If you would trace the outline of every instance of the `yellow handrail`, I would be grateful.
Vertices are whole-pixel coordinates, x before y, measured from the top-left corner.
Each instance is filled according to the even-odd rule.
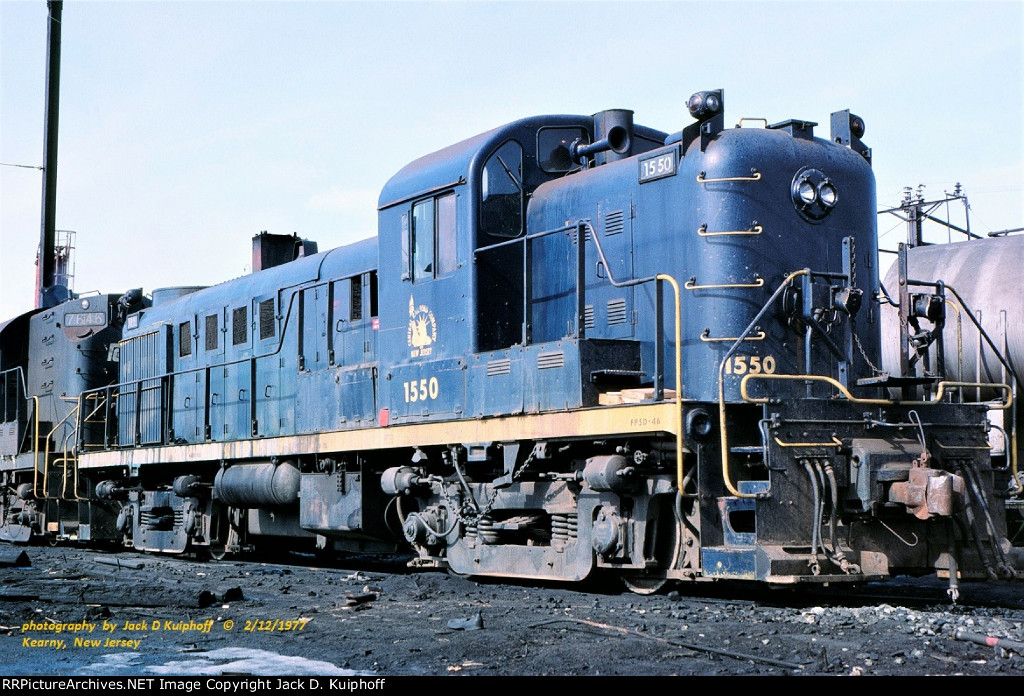
[[[654,280],[667,282],[673,287],[674,297],[675,377],[676,393],[676,447],[677,469],[677,483],[679,494],[683,495],[683,457],[682,412],[681,408],[682,394],[681,369],[681,300],[679,284],[673,276],[659,273],[654,276]],[[583,235],[583,239],[591,239],[595,245],[602,263],[608,269],[608,265],[597,234],[590,222],[586,221],[580,223],[589,230],[590,236]],[[624,284],[634,284],[650,282],[651,278],[631,281]],[[613,279],[609,270],[608,280],[615,286],[623,285]]]
[[[685,289],[692,291],[704,289],[745,288],[756,288],[763,287],[765,282],[762,277],[755,275],[753,282],[747,283],[704,284],[697,284],[695,277],[689,279],[684,285]]]
[[[698,235],[703,237],[724,236],[749,235],[760,235],[763,231],[763,226],[755,224],[751,228],[744,230],[738,230],[720,231],[708,232],[706,223],[696,230]]]
[[[749,494],[741,493],[733,484],[728,468],[729,454],[724,389],[724,375],[725,361],[739,345],[742,342],[738,339],[726,354],[719,366],[718,379],[719,417],[721,460],[721,465],[723,481],[730,493],[734,496],[744,498],[756,498],[761,494]],[[810,274],[807,268],[790,273],[782,282],[748,328],[747,331],[752,331],[754,324],[789,283],[798,276]]]
[[[984,402],[996,409],[1003,410],[1009,408],[1013,401],[1012,391],[1008,385],[1002,384],[988,384],[971,382],[945,381],[940,381],[931,401],[898,401],[887,399],[879,399],[855,397],[836,379],[822,375],[795,375],[758,373],[760,374],[748,374],[743,377],[740,384],[741,395],[744,400],[750,403],[768,403],[769,397],[751,397],[747,391],[747,383],[751,380],[804,381],[824,382],[831,385],[847,399],[853,403],[881,405],[893,405],[897,404],[921,406],[933,405],[940,402],[945,395],[946,389],[957,388],[963,389],[970,388],[989,388],[1004,391],[1006,395],[1005,400],[998,405],[993,405],[989,402]]]
[[[779,437],[774,437],[775,443],[784,448],[795,447],[799,447],[803,448],[810,447],[841,447],[843,443],[833,435],[830,442],[783,442]]]
[[[762,176],[757,170],[753,171],[751,176],[745,177],[740,176],[736,177],[705,178],[705,172],[700,172],[695,179],[700,183],[710,183],[736,181],[756,181],[760,180]]]
[[[40,423],[39,416],[39,396],[31,396],[34,403],[34,413],[33,418],[34,422],[33,429],[33,438],[32,442],[33,448],[33,462],[34,466],[33,475],[33,497],[39,500],[38,487],[38,478],[39,468],[38,464]]]
[[[70,418],[78,413],[79,407],[77,403],[74,408],[52,428],[46,437],[46,444],[44,462],[44,471],[43,480],[44,494],[42,499],[47,500],[60,499],[64,499],[64,494],[66,487],[66,457],[61,459],[64,461],[65,470],[64,483],[61,494],[58,498],[51,498],[48,494],[48,475],[50,467],[46,464],[49,460],[51,438]],[[65,437],[62,446],[66,455],[66,446],[69,436]],[[39,498],[38,493],[35,497]]]
[[[677,405],[675,412],[677,421],[676,426],[677,486],[680,495],[684,494],[683,467],[683,431],[681,401],[682,397],[681,374],[681,319],[680,290],[678,282],[669,274],[657,274],[656,279],[666,281],[673,287],[675,308],[675,326],[674,330],[675,346],[675,369],[676,399]]]
[[[890,405],[895,403],[888,399],[868,399],[855,397],[838,381],[828,376],[816,375],[760,374],[747,374],[741,379],[740,386],[741,398],[750,403],[769,403],[769,397],[751,397],[747,391],[747,385],[751,378],[755,379],[762,378],[779,381],[816,381],[825,382],[833,386],[852,402],[857,403],[884,405]]]
[[[702,342],[734,342],[740,339],[737,337],[710,337],[710,329],[706,327],[699,337]],[[744,341],[758,341],[765,340],[767,334],[763,331],[758,331],[755,335],[749,336],[743,338]]]

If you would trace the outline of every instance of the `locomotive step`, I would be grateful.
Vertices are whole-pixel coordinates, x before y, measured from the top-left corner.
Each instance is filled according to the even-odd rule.
[[[599,395],[599,405],[635,404],[653,400],[654,396],[654,388],[638,388],[636,389],[624,389],[620,391],[604,392]],[[675,390],[669,389],[663,389],[663,399],[669,401],[676,399],[676,394]]]
[[[936,384],[941,378],[934,376],[912,376],[898,377],[885,373],[873,376],[862,378],[857,380],[857,386],[894,387],[915,386],[931,384]]]

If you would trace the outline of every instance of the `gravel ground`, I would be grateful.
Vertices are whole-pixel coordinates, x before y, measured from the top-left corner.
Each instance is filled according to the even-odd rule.
[[[278,562],[210,562],[127,553],[103,554],[76,548],[29,547],[29,568],[0,567],[0,671],[5,676],[371,675],[378,676],[437,675],[995,675],[1024,676],[1024,583],[964,584],[959,603],[952,605],[938,579],[901,580],[861,587],[792,591],[714,584],[688,585],[663,594],[642,597],[620,590],[616,584],[592,582],[582,587],[516,584],[405,570],[403,559],[388,557],[311,566],[312,559],[289,557]],[[1016,642],[992,647],[954,636],[956,630]]]

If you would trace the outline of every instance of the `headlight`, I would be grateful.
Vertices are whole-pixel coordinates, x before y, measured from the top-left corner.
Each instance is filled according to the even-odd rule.
[[[798,183],[797,193],[802,202],[806,205],[813,204],[817,196],[814,185],[808,180],[804,179]]]
[[[826,181],[818,187],[818,192],[822,205],[828,208],[834,207],[837,201],[837,193],[835,187],[830,182]]]
[[[836,206],[838,199],[837,188],[825,174],[818,170],[807,167],[797,172],[793,179],[791,187],[792,200],[799,214],[805,219],[812,222],[818,222],[825,218]]]

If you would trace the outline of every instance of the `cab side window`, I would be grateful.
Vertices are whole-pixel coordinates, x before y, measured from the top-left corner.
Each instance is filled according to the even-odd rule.
[[[419,282],[445,276],[455,271],[457,267],[456,226],[456,195],[450,192],[442,195],[419,201],[412,206],[411,215],[407,213],[402,216],[402,247],[403,278]]]
[[[436,248],[437,276],[443,276],[455,271],[457,266],[456,241],[455,231],[456,227],[456,198],[454,192],[435,199],[436,205]]]
[[[433,278],[435,266],[435,222],[434,199],[414,204],[412,211],[412,220],[413,278],[414,282]]]
[[[538,160],[541,170],[548,173],[562,173],[570,171],[578,166],[571,159],[570,150],[573,143],[578,142],[586,145],[589,141],[589,137],[585,129],[576,127],[560,127],[556,128],[543,128],[539,130],[537,138],[538,146]]]
[[[519,236],[523,229],[523,156],[522,147],[516,141],[507,141],[488,159],[483,168],[480,196],[481,226],[482,231],[491,236],[509,238]]]

